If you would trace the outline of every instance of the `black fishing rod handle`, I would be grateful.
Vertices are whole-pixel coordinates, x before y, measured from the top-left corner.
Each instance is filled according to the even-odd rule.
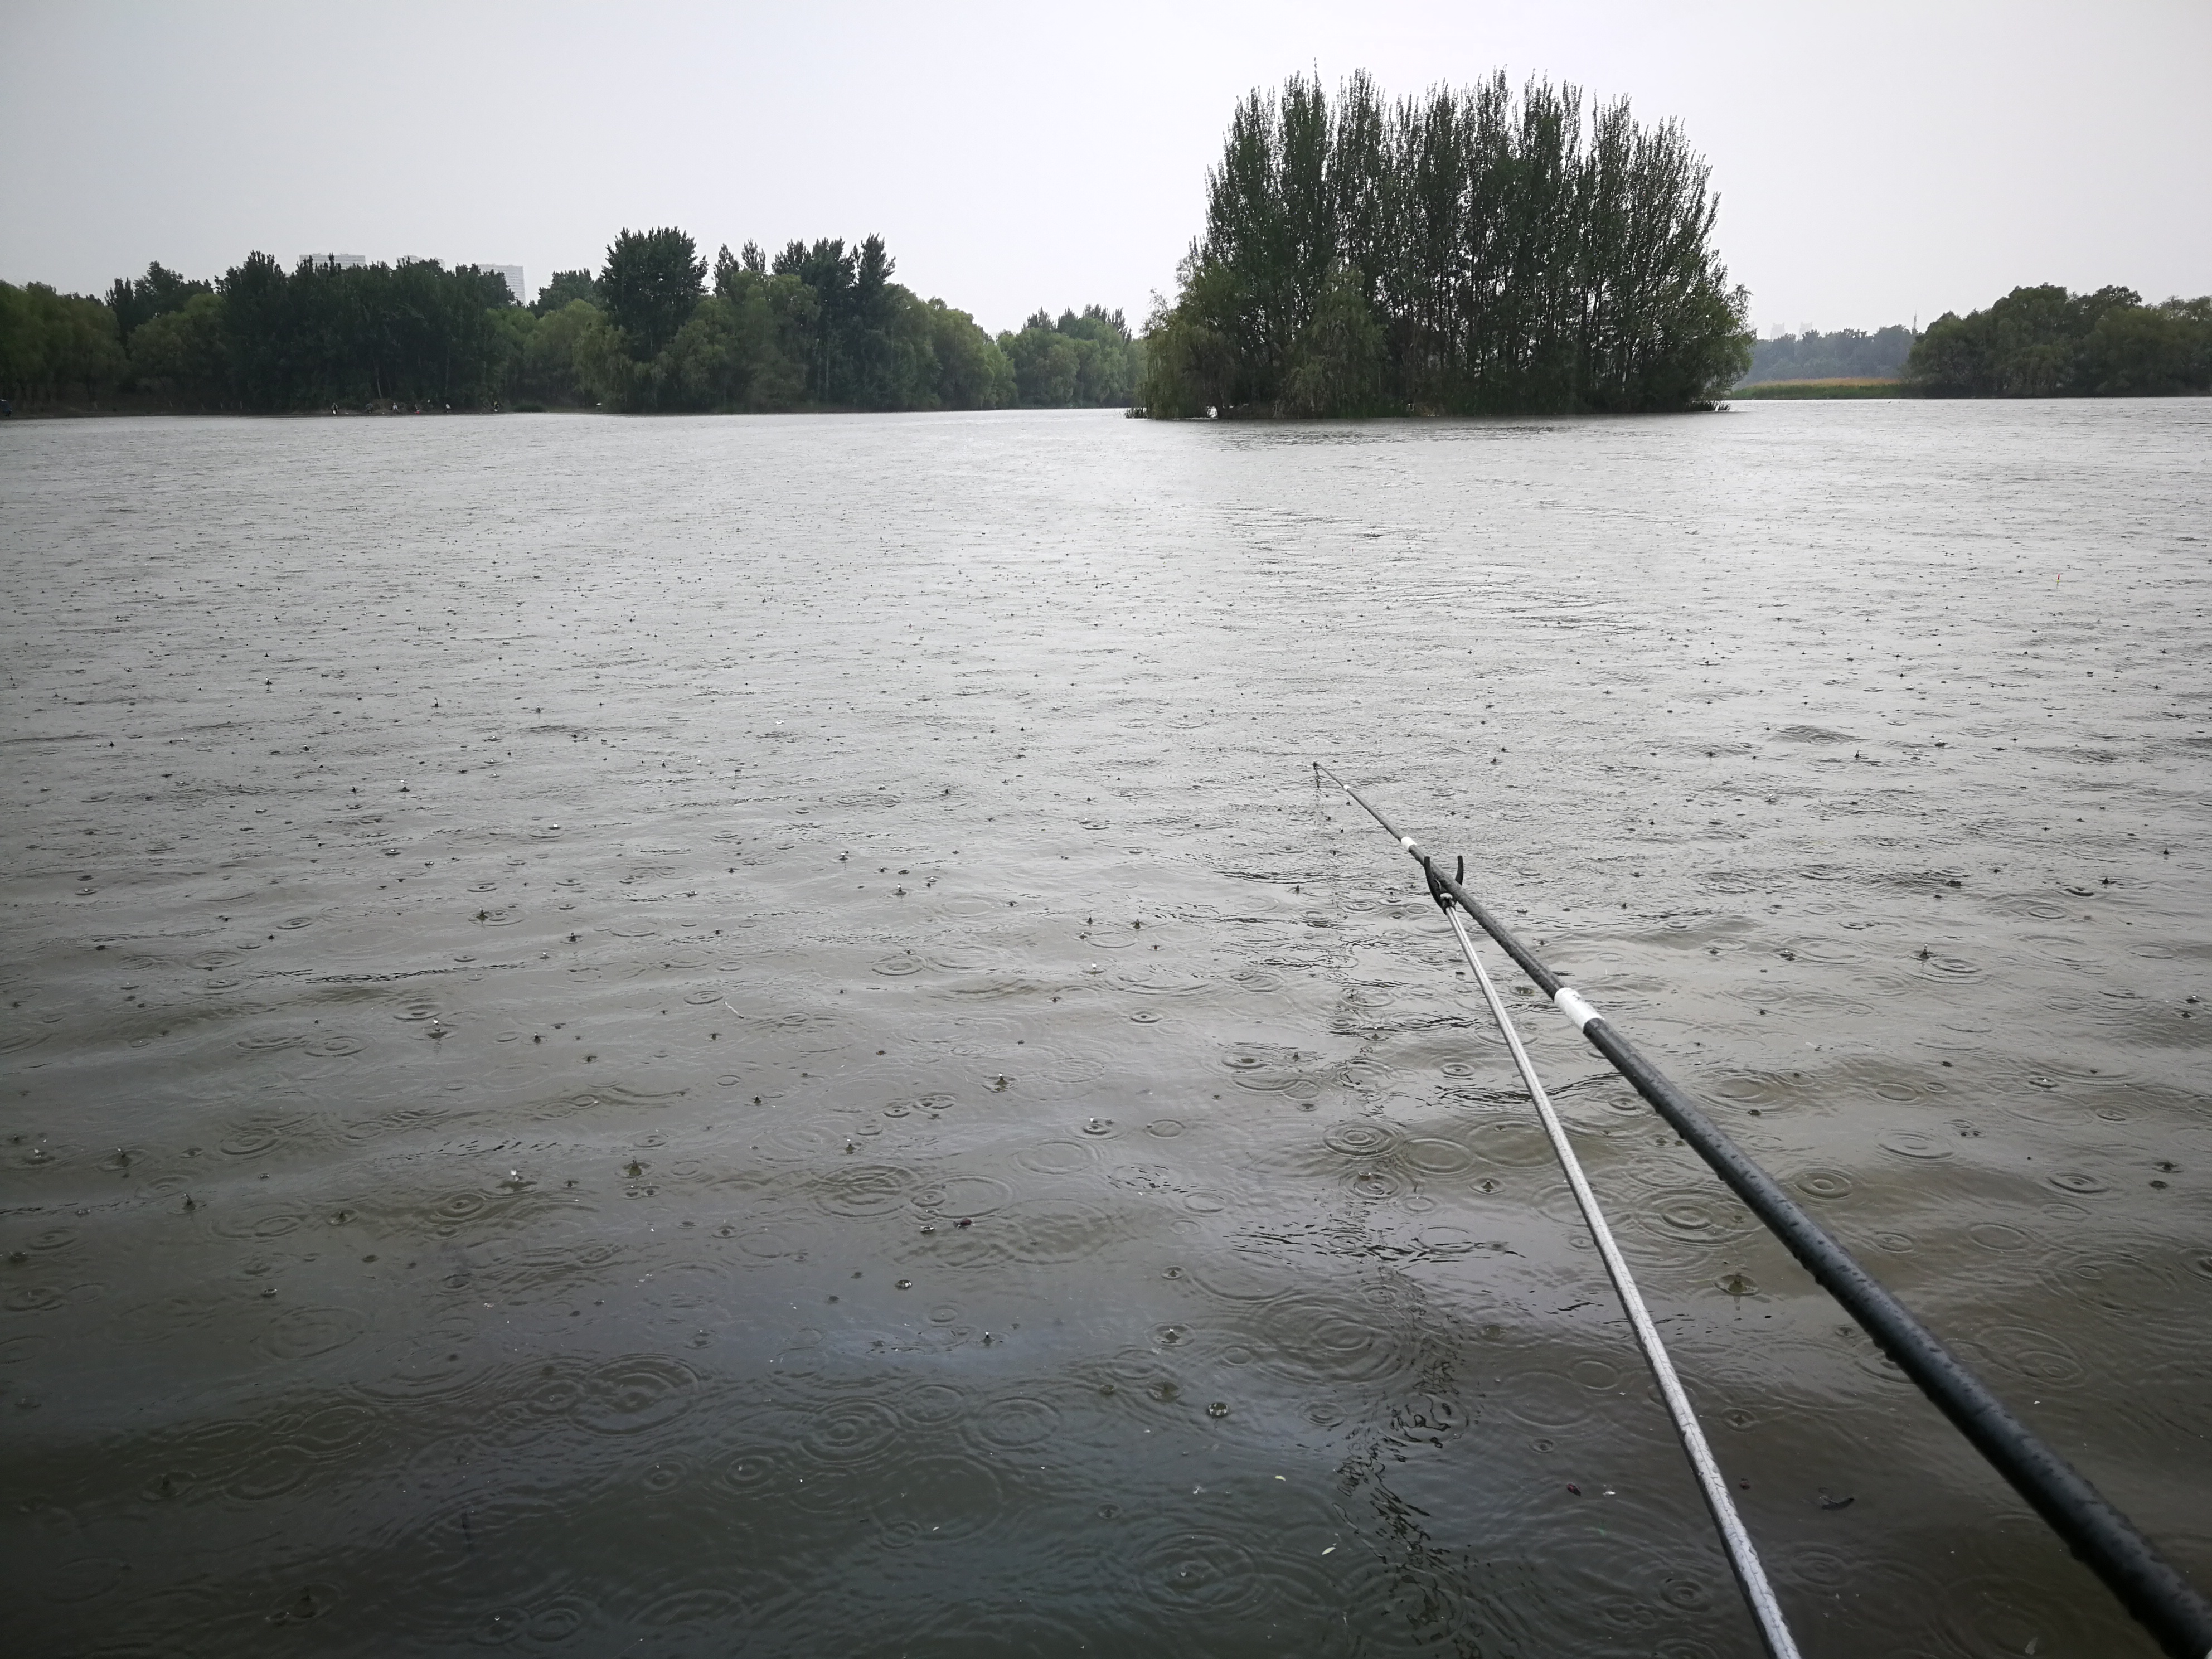
[[[2094,1486],[2030,1431],[1928,1329],[1676,1086],[1601,1017],[1585,1022],[1583,1034],[1685,1139],[2031,1505],[2158,1641],[2171,1659],[2212,1659],[2212,1606]]]

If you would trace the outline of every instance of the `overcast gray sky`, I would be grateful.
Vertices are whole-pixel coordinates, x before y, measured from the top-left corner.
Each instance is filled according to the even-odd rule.
[[[0,276],[92,292],[151,260],[212,276],[258,247],[289,262],[310,250],[524,264],[533,291],[553,269],[594,265],[618,229],[677,223],[702,246],[884,234],[907,284],[1007,328],[1033,309],[1103,301],[1139,319],[1200,223],[1203,177],[1240,94],[1315,68],[1328,83],[1364,65],[1394,94],[1507,68],[1630,97],[1642,118],[1679,117],[1723,194],[1718,241],[1761,329],[1876,325],[1983,305],[2018,283],[2129,284],[2152,298],[2211,291],[2212,0],[2102,0],[2101,3],[1740,4],[1595,0],[1545,5],[1475,0],[1096,5],[890,4],[128,3],[0,0]]]

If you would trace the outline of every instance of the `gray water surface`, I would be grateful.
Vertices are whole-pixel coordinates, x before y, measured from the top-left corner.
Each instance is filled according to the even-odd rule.
[[[1468,878],[2202,1584],[2212,1579],[2212,1004],[2211,403],[2193,403],[1766,404],[1674,421],[1170,427],[1088,413],[878,418],[96,421],[0,430],[6,756],[0,1172],[0,1529],[12,1650],[44,1655],[1752,1655],[1757,1645],[1682,1457],[1505,1055],[1407,861],[1309,769],[1337,765]],[[1561,1020],[1526,994],[1528,1036],[1811,1656],[2150,1655],[2101,1589]]]

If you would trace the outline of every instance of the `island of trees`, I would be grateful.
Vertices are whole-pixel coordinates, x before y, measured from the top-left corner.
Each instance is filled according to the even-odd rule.
[[[1178,295],[1151,319],[1140,403],[1153,415],[1347,416],[1415,412],[1659,411],[1710,406],[1750,364],[1747,295],[1729,283],[1711,240],[1717,206],[1706,166],[1673,122],[1642,126],[1623,100],[1586,107],[1578,89],[1534,79],[1516,94],[1500,74],[1469,88],[1389,102],[1364,73],[1353,75],[1331,100],[1316,81],[1294,76],[1276,96],[1255,91],[1236,108],[1219,164],[1208,173],[1206,228],[1180,265]]]
[[[131,407],[272,411],[366,405],[451,408],[602,407],[628,410],[915,410],[1127,404],[1142,356],[1121,313],[1097,307],[1031,316],[1021,330],[991,337],[966,313],[893,282],[894,263],[882,240],[793,241],[772,257],[750,242],[708,263],[681,229],[622,232],[599,271],[561,271],[524,307],[495,273],[427,261],[348,267],[303,259],[292,270],[258,252],[212,282],[190,281],[156,264],[97,299],[0,283],[0,392],[29,404],[122,399]]]

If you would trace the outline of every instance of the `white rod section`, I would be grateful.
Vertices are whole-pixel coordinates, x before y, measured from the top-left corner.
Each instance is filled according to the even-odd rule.
[[[1732,1567],[1772,1659],[1799,1659],[1798,1651],[1753,1543],[1736,1510],[1691,1404],[1565,1131],[1495,987],[1480,959],[1456,907],[1442,907],[1511,1053],[1662,1396],[1722,1538]]]

